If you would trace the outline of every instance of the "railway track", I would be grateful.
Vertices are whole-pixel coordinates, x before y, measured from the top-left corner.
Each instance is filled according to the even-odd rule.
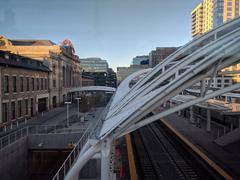
[[[161,125],[160,122],[156,122],[140,129],[132,133],[132,139],[135,156],[136,166],[138,174],[139,179],[146,180],[156,180],[167,179],[171,180],[178,179],[189,179],[193,180],[206,179],[221,179],[212,172],[209,168],[204,166],[197,157],[196,157],[184,147],[184,145],[171,135],[166,128]]]

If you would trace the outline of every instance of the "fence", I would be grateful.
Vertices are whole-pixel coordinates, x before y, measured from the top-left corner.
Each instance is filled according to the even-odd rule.
[[[0,128],[0,132],[6,132],[10,130],[12,130],[16,128],[17,128],[22,125],[27,124],[27,117],[25,118],[23,118],[12,121],[6,123],[1,125]]]
[[[21,129],[17,131],[15,131],[15,132],[1,138],[0,139],[0,150],[5,147],[11,144],[24,137],[28,136],[28,132],[29,134],[28,129],[29,131],[28,127],[26,127]]]
[[[212,121],[211,122],[211,134],[213,134],[214,138],[217,138],[225,135],[230,132],[231,132],[231,128],[222,124]],[[197,126],[203,129],[206,129],[207,125],[207,120],[204,118],[200,116],[197,116],[196,120],[197,122]]]
[[[65,126],[63,125],[36,125],[34,126],[28,126],[20,129],[1,138],[0,139],[0,150],[5,147],[13,143],[22,138],[30,135],[45,134],[52,134],[69,133],[76,133],[83,132],[87,129],[86,125],[82,125],[81,128],[73,129],[69,128],[65,128]]]

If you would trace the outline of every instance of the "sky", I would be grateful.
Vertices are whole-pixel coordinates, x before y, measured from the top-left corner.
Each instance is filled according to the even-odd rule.
[[[93,57],[99,57],[108,61],[110,67],[114,68],[115,71],[117,66],[130,66],[132,58],[138,55],[148,55],[150,51],[157,47],[172,46],[181,46],[191,40],[191,10],[202,0],[0,0],[0,34],[10,39],[48,39],[58,44],[66,38],[72,41],[77,54],[80,58]]]

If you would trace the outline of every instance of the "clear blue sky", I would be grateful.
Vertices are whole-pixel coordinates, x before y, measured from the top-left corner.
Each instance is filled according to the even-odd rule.
[[[202,0],[0,0],[0,34],[12,39],[48,39],[58,43],[66,38],[70,39],[73,43],[77,53],[81,58],[88,57],[100,57],[107,60],[114,69],[118,66],[128,66],[134,56],[147,54],[156,47],[165,46],[180,46],[191,40],[191,10]]]

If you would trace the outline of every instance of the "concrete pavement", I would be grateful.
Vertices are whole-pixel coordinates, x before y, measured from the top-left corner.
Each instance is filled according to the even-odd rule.
[[[212,160],[223,169],[231,175],[235,179],[239,179],[240,175],[239,166],[240,168],[240,156],[239,151],[231,151],[231,149],[221,147],[214,143],[214,139],[213,135],[207,132],[203,129],[201,129],[191,124],[189,124],[189,120],[180,116],[176,114],[172,114],[162,119],[162,121],[166,121],[167,122],[182,135],[193,144],[197,147]]]
[[[4,136],[21,128],[25,127],[29,125],[57,125],[62,124],[60,125],[66,124],[66,106],[62,106],[50,110],[46,112],[40,113],[33,117],[27,120],[26,123],[22,122],[21,124],[19,123],[18,127],[14,126],[12,129],[8,129],[5,133],[4,131],[0,132],[0,137]],[[77,114],[77,106],[76,104],[72,104],[69,108],[69,117],[70,117],[75,114]]]

